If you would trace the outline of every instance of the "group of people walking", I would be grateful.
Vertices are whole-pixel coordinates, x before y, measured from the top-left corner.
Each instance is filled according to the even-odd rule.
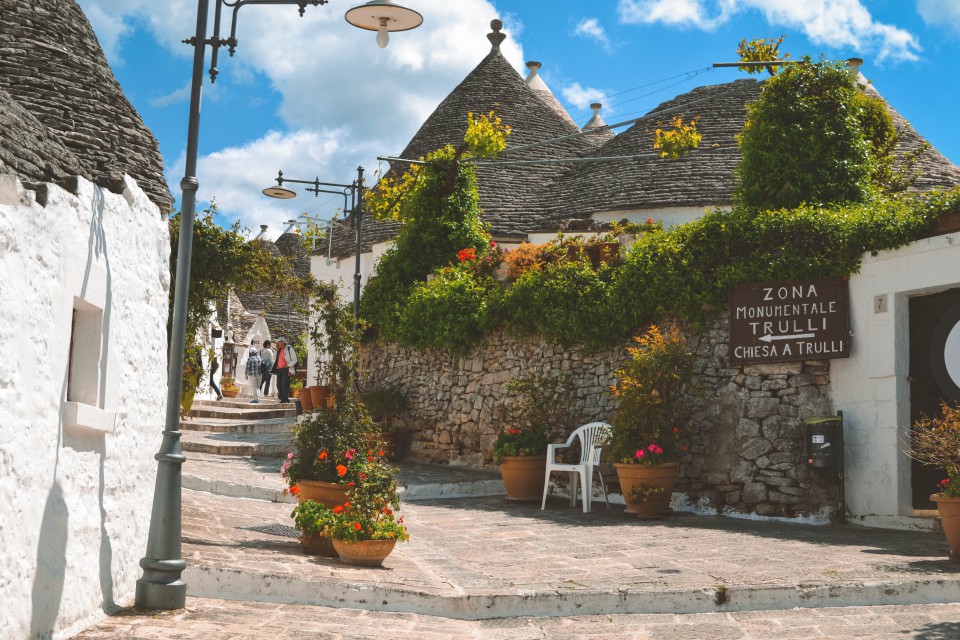
[[[295,351],[292,346],[288,344],[285,338],[279,338],[276,343],[277,351],[273,350],[271,340],[265,340],[261,349],[251,345],[248,355],[245,370],[246,376],[250,382],[252,395],[251,403],[258,403],[261,392],[264,396],[269,395],[271,378],[276,375],[276,387],[279,402],[285,403],[289,401],[290,391],[290,375],[291,371],[298,361]],[[217,394],[217,400],[222,400],[223,396],[220,389],[215,383],[214,374],[219,370],[219,363],[215,355],[211,360],[210,375],[210,386]]]

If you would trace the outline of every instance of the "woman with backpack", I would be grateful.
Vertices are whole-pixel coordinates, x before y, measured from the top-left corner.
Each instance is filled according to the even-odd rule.
[[[251,346],[249,350],[245,371],[247,377],[250,382],[252,395],[251,403],[259,403],[259,395],[263,365],[263,362],[259,354],[257,347]]]

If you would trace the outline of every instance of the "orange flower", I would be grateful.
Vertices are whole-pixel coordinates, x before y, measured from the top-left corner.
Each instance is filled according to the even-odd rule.
[[[323,460],[327,459],[328,455],[327,451],[323,451],[319,453],[318,458],[319,460]]]
[[[350,502],[348,501],[343,504],[344,508],[349,509],[350,507]]]
[[[336,468],[338,475],[342,477],[342,476],[346,475],[347,471],[348,471],[347,467],[341,464],[336,466]]]
[[[333,512],[335,514],[339,514],[344,510],[344,506],[338,505],[334,507]]]
[[[298,486],[296,485],[295,485],[290,488],[290,493],[293,495],[297,496],[300,494],[300,490]]]
[[[383,450],[382,452],[382,450],[378,452],[379,456],[383,457],[385,455]]]
[[[374,460],[373,456],[368,456],[367,459],[368,461],[372,461]]]
[[[362,527],[360,523],[356,522],[354,524],[354,529],[358,531],[362,529]]]

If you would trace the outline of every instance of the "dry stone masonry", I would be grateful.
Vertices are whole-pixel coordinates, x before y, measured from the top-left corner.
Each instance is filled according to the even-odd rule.
[[[729,365],[729,329],[726,314],[722,313],[697,332],[688,331],[689,343],[697,355],[695,380],[690,392],[689,453],[681,462],[678,488],[695,507],[771,516],[821,515],[835,506],[836,485],[832,475],[807,469],[803,457],[802,418],[832,413],[829,391],[829,364],[825,361],[733,366]],[[573,377],[580,405],[588,420],[613,420],[615,406],[605,392],[613,382],[613,372],[625,361],[628,342],[613,348],[590,353],[577,346],[568,347],[497,333],[463,357],[438,350],[417,351],[392,344],[368,345],[364,355],[367,386],[397,385],[406,391],[411,403],[403,427],[409,457],[418,461],[479,467],[491,465],[491,449],[497,430],[492,411],[504,397],[508,380],[530,372],[567,372]]]
[[[173,200],[164,179],[162,161],[156,141],[122,91],[110,69],[91,26],[74,0],[0,0],[0,123],[3,133],[0,137],[0,170],[15,173],[29,185],[35,187],[44,182],[61,182],[73,176],[80,175],[115,193],[122,193],[125,188],[123,173],[132,176],[164,214],[171,212]]]

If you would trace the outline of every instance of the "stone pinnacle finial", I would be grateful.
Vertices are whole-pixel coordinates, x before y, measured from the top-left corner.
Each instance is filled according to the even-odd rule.
[[[487,34],[487,39],[492,43],[492,51],[499,50],[501,43],[506,39],[506,35],[500,32],[503,26],[502,20],[495,19],[491,21],[490,25],[493,30],[492,33]]]

